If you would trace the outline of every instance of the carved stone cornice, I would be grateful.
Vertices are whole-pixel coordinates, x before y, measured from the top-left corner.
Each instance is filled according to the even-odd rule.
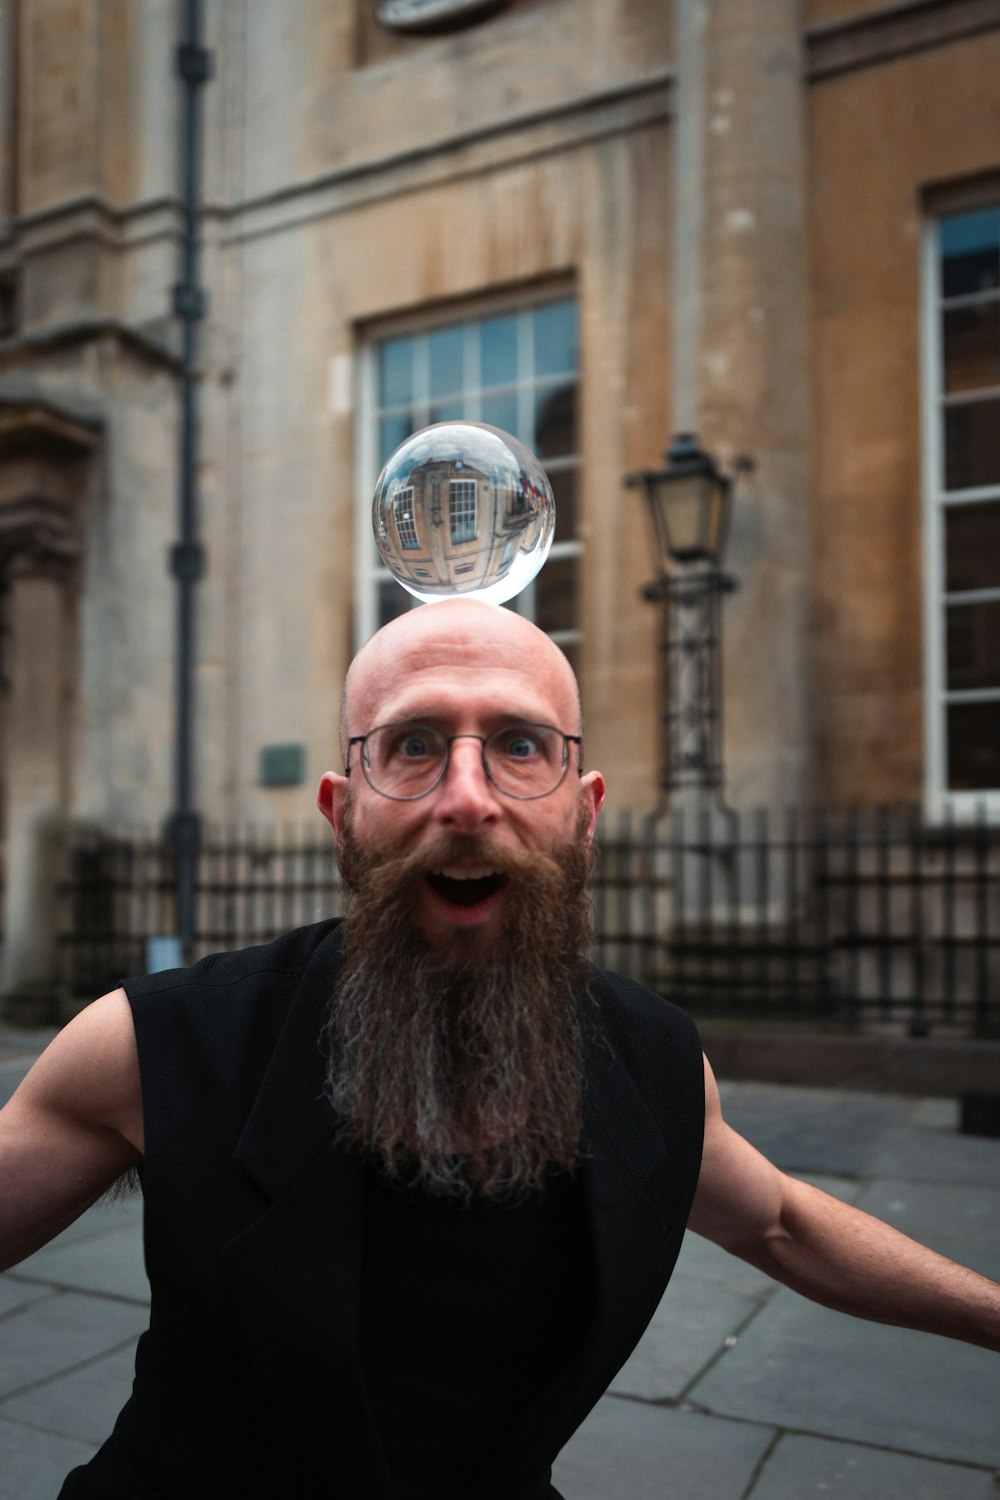
[[[870,66],[881,64],[1000,28],[1000,0],[901,0],[840,19],[810,27],[805,32],[806,76],[810,82],[818,82]]]
[[[0,506],[0,579],[5,585],[21,577],[48,577],[64,583],[72,573],[80,556],[81,544],[68,508],[44,496],[27,496]]]
[[[31,397],[0,397],[0,582],[7,585],[18,577],[47,577],[65,583],[76,569],[81,551],[78,517],[82,476],[100,438],[101,422],[83,419],[53,401]]]
[[[98,442],[103,425],[99,419],[85,418],[71,412],[54,402],[34,397],[0,397],[0,461],[29,454],[61,463],[89,457]]]

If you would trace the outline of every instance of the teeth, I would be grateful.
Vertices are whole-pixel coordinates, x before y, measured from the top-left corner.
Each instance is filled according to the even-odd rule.
[[[434,872],[436,875],[457,881],[481,880],[495,875],[499,872],[487,867],[480,868],[468,868],[444,869]]]

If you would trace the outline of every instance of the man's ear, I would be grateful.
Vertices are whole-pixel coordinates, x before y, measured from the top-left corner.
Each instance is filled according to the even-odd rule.
[[[602,774],[596,770],[585,773],[581,780],[581,786],[586,814],[586,831],[588,838],[592,839],[595,832],[598,818],[605,796],[605,783]]]
[[[348,778],[338,773],[328,772],[321,777],[317,797],[317,806],[332,828],[338,845],[341,843],[345,805],[349,784]]]

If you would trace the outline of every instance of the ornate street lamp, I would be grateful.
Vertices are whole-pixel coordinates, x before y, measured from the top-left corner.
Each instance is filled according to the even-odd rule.
[[[736,586],[735,580],[722,572],[721,563],[727,532],[734,473],[720,471],[713,457],[702,450],[693,434],[677,434],[667,452],[665,468],[628,475],[626,484],[644,488],[657,552],[658,576],[642,590],[645,598],[662,604],[660,651],[662,677],[660,719],[662,736],[659,784],[662,795],[685,790],[720,793],[722,785],[721,596]],[[750,468],[750,461],[742,458],[732,466],[735,473]]]

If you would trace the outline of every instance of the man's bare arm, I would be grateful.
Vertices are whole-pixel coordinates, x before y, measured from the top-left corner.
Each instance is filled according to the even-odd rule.
[[[75,1219],[142,1156],[142,1119],[138,1064],[131,1013],[124,991],[116,990],[87,1007],[54,1040],[38,1060],[0,1114],[0,1270],[13,1265],[47,1242]]]
[[[1000,1285],[934,1252],[877,1219],[779,1171],[723,1121],[716,1081],[706,1060],[706,1109],[705,1152],[690,1227],[798,1292],[831,1308],[871,1320],[940,1334],[1000,1352]]]

